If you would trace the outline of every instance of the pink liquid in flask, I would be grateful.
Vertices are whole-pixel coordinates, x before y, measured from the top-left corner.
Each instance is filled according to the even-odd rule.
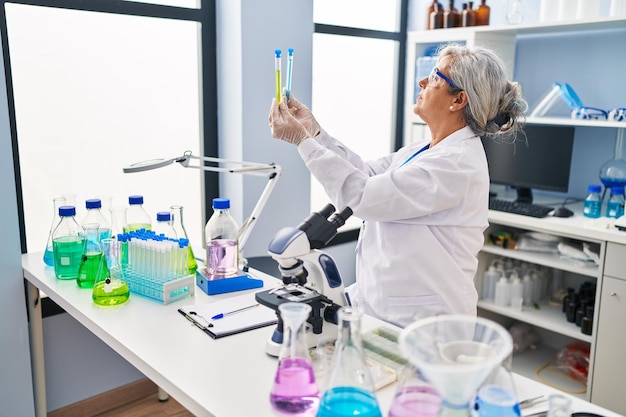
[[[435,390],[426,386],[405,386],[397,392],[391,407],[388,417],[439,417],[442,400]]]
[[[317,411],[319,403],[319,391],[315,379],[311,363],[307,360],[302,358],[286,358],[281,361],[278,367],[274,383],[270,397],[271,404],[276,414],[280,416],[314,416]]]

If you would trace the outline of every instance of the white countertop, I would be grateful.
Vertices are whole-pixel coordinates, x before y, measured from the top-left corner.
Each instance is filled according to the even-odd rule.
[[[91,299],[91,291],[79,288],[73,280],[68,281],[56,280],[53,269],[43,265],[41,253],[23,255],[24,276],[83,325],[184,406],[196,416],[273,416],[269,396],[277,364],[276,359],[265,354],[265,343],[272,333],[274,326],[259,329],[219,339],[212,339],[177,312],[178,307],[190,304],[209,302],[245,292],[209,296],[197,288],[194,296],[166,305],[133,293],[127,303],[113,307],[96,306]],[[519,400],[558,391],[519,375],[514,375]],[[575,412],[587,411],[607,416],[618,415],[571,396]],[[386,415],[391,403],[396,387],[392,385],[376,392],[382,411]],[[388,324],[367,316],[363,320],[363,332]],[[277,279],[261,273],[252,273],[266,282],[265,289],[278,283]],[[545,403],[524,411],[524,414],[548,409]],[[255,289],[248,292],[257,292],[263,289]]]

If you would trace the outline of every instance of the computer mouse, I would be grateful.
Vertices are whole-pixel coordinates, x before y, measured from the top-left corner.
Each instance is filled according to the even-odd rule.
[[[562,218],[570,217],[574,215],[573,211],[563,206],[562,206],[555,208],[552,215],[554,217],[564,217]]]

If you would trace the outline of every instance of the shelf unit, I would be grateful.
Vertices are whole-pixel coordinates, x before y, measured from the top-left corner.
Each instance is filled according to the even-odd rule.
[[[626,233],[617,231],[608,222],[602,223],[582,217],[582,207],[577,207],[575,217],[538,219],[507,213],[489,211],[490,228],[485,235],[499,227],[511,230],[539,232],[593,244],[599,251],[599,265],[591,267],[562,259],[554,255],[512,250],[486,245],[480,253],[476,282],[480,296],[483,275],[493,257],[506,257],[558,270],[575,282],[592,281],[596,283],[596,297],[592,335],[584,335],[575,324],[568,323],[561,310],[545,301],[539,303],[538,309],[525,307],[520,312],[508,307],[500,307],[487,300],[478,301],[479,314],[503,323],[521,322],[530,324],[550,340],[534,349],[525,351],[514,357],[513,365],[516,372],[535,380],[538,370],[557,354],[566,343],[581,342],[590,346],[590,360],[587,392],[580,397],[621,413],[626,413],[621,396],[617,393],[626,382],[626,365],[621,365],[621,355],[626,349],[622,319],[610,316],[615,311],[626,312],[626,272],[619,275],[615,272],[606,276],[605,265],[619,265],[620,272],[626,252]],[[495,49],[506,64],[509,77],[513,78],[518,37],[589,33],[626,27],[626,17],[621,17],[497,27],[488,26],[409,32],[407,42],[407,54],[404,139],[407,144],[418,138],[427,139],[430,134],[425,124],[412,112],[415,102],[417,57],[424,56],[429,48],[452,42]],[[616,129],[618,138],[623,135],[626,122],[569,119],[565,117],[527,118],[526,123],[549,125]],[[580,390],[580,385],[571,380],[557,378],[542,382],[571,391]],[[620,253],[607,251],[607,247],[619,247]],[[601,372],[595,373],[596,361]],[[614,289],[607,290],[610,281]]]

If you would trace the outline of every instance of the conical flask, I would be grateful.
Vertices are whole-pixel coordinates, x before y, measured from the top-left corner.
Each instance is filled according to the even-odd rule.
[[[170,207],[172,218],[172,224],[175,231],[179,239],[182,238],[189,240],[189,238],[183,222],[183,206],[175,205]],[[188,274],[194,274],[198,268],[197,262],[193,250],[191,244],[189,244],[187,254],[187,262]]]
[[[479,417],[521,417],[521,412],[511,372],[511,368],[512,354],[499,366],[496,367],[491,374],[478,390],[472,409],[472,415]]]
[[[65,197],[57,197],[53,199],[53,204],[54,208],[53,217],[51,225],[49,232],[46,246],[43,258],[45,264],[49,266],[54,266],[53,245],[52,238],[53,234],[53,230],[60,221],[59,211],[59,207],[64,206],[66,202]]]
[[[442,401],[441,397],[435,389],[424,377],[413,364],[407,363],[402,369],[399,375],[398,382],[398,386],[391,406],[389,412],[388,417],[438,417],[440,413]]]
[[[103,253],[95,282],[93,287],[92,300],[97,304],[103,306],[109,306],[122,304],[126,302],[129,298],[130,293],[129,288],[124,278],[124,274],[120,262],[120,258],[119,243],[116,239],[108,238],[101,241]]]
[[[332,360],[330,372],[328,378],[327,388],[322,397],[317,417],[339,417],[359,415],[365,417],[382,417],[379,405],[374,392],[374,385],[365,358],[361,334],[361,312],[351,307],[344,307],[338,311],[338,338]]]
[[[93,288],[94,283],[99,269],[102,256],[102,249],[100,245],[99,224],[95,223],[88,223],[82,226],[84,228],[86,240],[85,247],[82,256],[77,278],[77,283],[80,288]]]
[[[288,302],[280,305],[279,309],[284,331],[283,341],[279,357],[279,361],[270,397],[271,404],[277,416],[315,416],[319,403],[319,392],[314,374],[311,360],[307,348],[305,328],[306,321],[311,311],[311,306],[304,303]]]
[[[605,188],[610,190],[612,186],[626,186],[626,160],[624,160],[622,156],[623,144],[623,129],[617,129],[617,134],[614,153],[614,158],[605,162],[600,169],[599,177]]]

